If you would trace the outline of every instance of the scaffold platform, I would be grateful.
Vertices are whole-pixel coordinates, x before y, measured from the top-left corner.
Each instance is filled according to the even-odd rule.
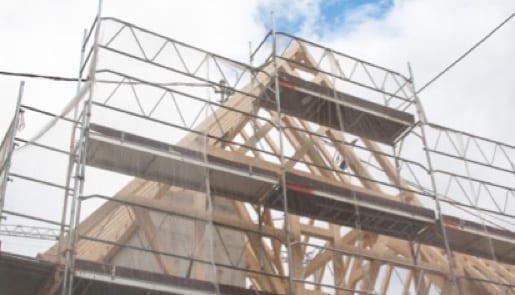
[[[281,95],[280,102],[281,112],[288,115],[338,130],[344,131],[359,136],[390,145],[413,125],[415,121],[412,114],[382,105],[348,94],[341,92],[329,87],[320,85],[285,73],[280,71],[278,80]],[[275,111],[276,103],[273,97],[275,84],[273,80],[262,96],[262,106]]]
[[[246,158],[224,157],[223,151],[207,151],[208,157],[203,159],[202,152],[168,144],[103,126],[92,124],[88,142],[89,146],[86,163],[91,166],[198,191],[206,189],[204,176],[209,175],[210,189],[212,193],[229,198],[254,204],[260,204],[278,210],[283,208],[282,196],[279,192],[279,167],[269,163],[265,165],[261,163],[245,161]],[[359,223],[363,230],[444,248],[444,242],[439,225],[432,210],[425,208],[391,200],[365,189],[341,184],[337,185],[303,175],[300,171],[286,171],[288,206],[291,213],[318,219],[345,226],[355,226]],[[490,239],[498,261],[506,263],[515,263],[515,233],[488,227],[484,228],[479,224],[450,216],[444,216],[444,223],[451,236],[449,243],[453,250],[464,253],[489,259],[493,259],[488,239]]]

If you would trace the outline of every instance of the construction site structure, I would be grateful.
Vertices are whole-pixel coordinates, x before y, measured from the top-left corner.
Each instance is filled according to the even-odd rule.
[[[48,246],[34,258],[0,251],[0,291],[8,294],[515,294],[515,241],[514,146],[428,122],[415,89],[413,75],[405,75],[288,34],[272,30],[250,54],[250,63],[240,62],[203,50],[119,19],[99,16],[85,35],[76,95],[60,114],[23,104],[23,83],[14,117],[0,147],[0,233],[8,238],[44,240]],[[135,177],[113,196],[101,193],[128,176]],[[33,137],[25,137],[21,126],[43,126]]]

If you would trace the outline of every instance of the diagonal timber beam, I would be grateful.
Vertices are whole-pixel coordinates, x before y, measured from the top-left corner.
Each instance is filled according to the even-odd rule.
[[[155,226],[152,221],[148,212],[141,208],[137,207],[132,209],[136,220],[140,227],[143,231],[148,242],[152,250],[160,252],[166,252],[166,250],[163,246],[159,237],[158,231],[156,230]],[[160,266],[165,274],[172,275],[177,275],[175,268],[173,267],[174,263],[172,259],[168,256],[158,254],[154,254]]]
[[[255,147],[256,145],[273,127],[269,122],[268,122],[261,126],[260,126],[256,133],[254,134],[250,137],[244,142],[243,146],[238,147],[236,151],[240,153],[245,154],[248,150],[249,149],[245,146]]]

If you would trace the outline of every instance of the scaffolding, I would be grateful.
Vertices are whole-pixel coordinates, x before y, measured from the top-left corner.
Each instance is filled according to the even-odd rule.
[[[0,234],[22,238],[59,240],[34,259],[1,252],[1,283],[22,281],[7,288],[7,294],[32,293],[53,294],[153,293],[178,294],[375,294],[379,293],[450,294],[515,294],[514,146],[430,123],[416,94],[413,75],[407,76],[308,41],[273,29],[250,54],[250,63],[240,62],[203,50],[119,19],[98,16],[84,36],[76,97],[57,115],[22,103],[23,84],[13,120],[0,147],[0,216],[7,217],[10,225],[1,224]],[[106,183],[126,181],[127,176],[136,177],[112,196],[101,193]],[[20,127],[38,124],[44,118],[51,119],[34,137],[23,137]],[[29,205],[44,198],[47,205]]]

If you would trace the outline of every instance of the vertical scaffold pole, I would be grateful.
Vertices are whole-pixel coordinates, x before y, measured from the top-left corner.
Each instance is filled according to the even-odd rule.
[[[7,155],[3,163],[0,162],[0,173],[4,172],[1,180],[0,178],[0,224],[2,223],[3,217],[3,210],[5,201],[5,197],[7,188],[7,184],[9,180],[9,173],[11,165],[12,157],[15,147],[15,139],[17,131],[19,124],[20,115],[22,111],[21,107],[21,103],[23,95],[25,82],[21,80],[19,87],[17,102],[16,104],[14,117],[6,132],[6,136],[2,145],[0,148],[5,148],[7,149],[6,153]]]
[[[75,144],[74,146],[77,125],[78,115],[78,106],[75,106],[74,111],[74,115],[73,120],[75,121],[71,129],[71,135],[69,151],[70,151],[70,155],[68,161],[68,165],[66,177],[65,182],[65,188],[61,218],[61,222],[59,240],[63,242],[66,231],[65,233],[65,226],[67,214],[68,203],[68,199],[70,195],[71,176],[73,169],[73,164],[76,160],[76,154],[74,150]],[[82,42],[81,43],[81,49],[80,60],[78,70],[78,78],[76,91],[76,95],[79,95],[82,78],[82,73],[81,69],[84,61],[85,55],[85,46],[87,35],[87,31],[88,30],[84,29]],[[58,253],[62,252],[62,243],[58,243],[59,246]],[[59,254],[59,260],[61,257]]]
[[[259,285],[263,291],[264,281],[264,274],[265,270],[264,265],[264,250],[263,241],[261,241],[258,246],[259,246],[258,254],[259,258],[259,272],[260,270],[259,279]],[[263,234],[262,230],[263,226],[264,218],[265,211],[261,203],[258,206],[258,228],[260,236],[260,240],[262,240]],[[248,44],[249,54],[249,66],[253,67],[254,58],[252,48],[252,43],[250,40]],[[258,129],[256,117],[252,117],[251,121],[253,132],[252,136],[257,136]],[[253,103],[252,114],[256,116],[259,108],[258,104],[255,100]],[[254,87],[256,81],[255,73],[251,73],[251,82]],[[256,145],[258,144],[256,141]]]
[[[294,295],[293,275],[294,271],[294,267],[291,254],[291,244],[289,232],[289,226],[288,203],[286,181],[286,175],[283,137],[282,118],[280,102],[280,98],[279,77],[277,61],[277,37],[275,25],[275,16],[273,10],[271,13],[272,35],[273,44],[272,49],[274,73],[275,94],[277,118],[277,128],[279,139],[280,160],[281,174],[280,185],[282,189],[284,221],[284,227],[286,239],[286,246],[288,266],[288,292],[290,295]]]
[[[421,138],[428,166],[428,170],[430,178],[433,197],[435,201],[436,213],[436,218],[439,223],[444,240],[444,244],[449,264],[449,279],[452,286],[452,294],[461,294],[459,285],[456,278],[456,269],[454,256],[449,244],[448,237],[441,211],[440,200],[436,184],[432,162],[426,137],[426,132],[425,127],[427,123],[427,118],[420,100],[415,89],[412,69],[410,64],[408,62],[408,66],[410,77],[410,83],[414,97],[415,106],[421,123],[420,127],[421,131]]]
[[[209,247],[209,259],[211,264],[213,275],[212,281],[216,295],[220,295],[221,294],[218,281],[218,269],[215,260],[215,245],[214,236],[215,226],[213,222],[215,206],[212,193],[211,194],[210,175],[210,171],[207,165],[204,171],[205,188],[209,221],[207,225],[205,225],[205,233],[208,237]],[[204,163],[208,164],[209,160],[208,154],[209,136],[209,125],[206,125],[203,131],[203,137],[202,158]],[[206,102],[205,113],[205,120],[209,118],[209,114],[212,104],[210,90],[206,88],[206,94],[208,101]],[[205,60],[206,64],[206,77],[207,81],[210,81],[210,69],[209,62],[211,56],[207,55]],[[222,97],[225,89],[221,89]]]
[[[85,157],[87,149],[87,140],[91,115],[92,100],[94,96],[94,90],[96,79],[96,69],[98,58],[98,49],[99,35],[101,27],[101,22],[102,0],[99,0],[96,18],[96,25],[93,46],[93,51],[92,60],[89,72],[89,95],[87,99],[84,103],[84,108],[82,112],[82,123],[81,130],[77,146],[77,163],[75,164],[74,181],[74,188],[70,211],[69,228],[70,233],[68,236],[65,261],[65,268],[62,291],[62,295],[73,295],[73,276],[75,260],[75,252],[74,254],[75,245],[78,234],[76,228],[80,221],[80,206],[77,206],[79,199],[83,192],[85,179]]]

